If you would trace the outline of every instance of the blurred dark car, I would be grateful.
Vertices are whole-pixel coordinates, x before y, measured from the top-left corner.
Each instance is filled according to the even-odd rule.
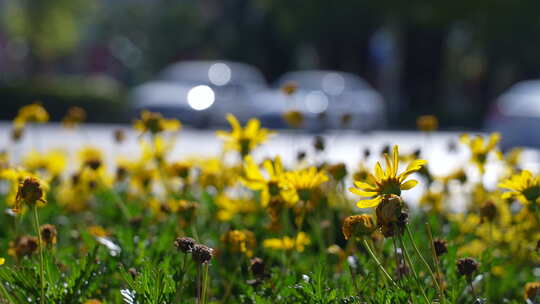
[[[257,103],[260,107],[259,117],[265,126],[276,128],[286,128],[287,124],[282,118],[283,113],[290,110],[296,110],[301,112],[305,119],[304,128],[310,131],[321,131],[325,129],[332,129],[347,128],[359,130],[370,130],[378,128],[382,128],[386,125],[385,106],[382,96],[360,77],[349,73],[334,71],[312,70],[285,73],[276,83],[276,88],[256,94]],[[279,90],[284,84],[293,83],[297,85],[297,91],[289,97]],[[343,118],[349,119],[349,123],[343,123]]]
[[[501,147],[505,150],[509,148],[518,146],[540,148],[540,137],[534,135],[535,130],[540,129],[540,80],[528,80],[517,83],[501,94],[496,100],[491,110],[486,119],[485,128],[491,132],[500,132],[502,135]]]
[[[167,117],[172,117],[180,119],[182,123],[199,127],[206,127],[212,125],[226,125],[225,115],[232,112],[240,121],[245,121],[254,115],[256,111],[252,96],[257,92],[267,88],[267,84],[261,72],[255,67],[241,63],[225,61],[186,61],[173,64],[163,70],[157,80],[141,84],[133,89],[130,98],[136,114],[145,109],[161,113]]]

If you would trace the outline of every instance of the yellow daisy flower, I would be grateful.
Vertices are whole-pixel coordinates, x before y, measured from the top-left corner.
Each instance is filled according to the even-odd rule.
[[[256,119],[250,119],[244,129],[233,114],[227,114],[227,119],[231,126],[232,130],[228,132],[221,130],[217,131],[216,135],[225,141],[225,149],[239,151],[243,158],[247,155],[259,145],[267,140],[269,136],[274,133],[265,128],[260,128],[260,121]]]
[[[469,147],[471,153],[471,157],[470,159],[471,163],[475,164],[482,173],[485,171],[485,165],[487,161],[490,152],[494,152],[500,159],[501,157],[500,152],[496,151],[496,147],[500,139],[500,133],[492,133],[486,143],[482,136],[476,136],[472,138],[467,134],[465,134],[460,137],[460,141]]]
[[[369,173],[368,182],[355,181],[354,184],[357,188],[353,187],[349,188],[349,191],[360,196],[370,198],[366,200],[361,200],[356,203],[359,208],[368,208],[377,206],[382,200],[383,196],[391,194],[400,196],[402,190],[408,190],[417,185],[418,181],[414,180],[405,181],[407,177],[413,173],[418,172],[426,162],[425,160],[418,159],[411,162],[408,166],[405,171],[398,175],[398,170],[399,156],[398,147],[397,145],[393,147],[392,159],[386,154],[384,154],[386,162],[386,171],[383,170],[379,162],[376,163],[375,169],[375,175]]]
[[[292,250],[300,252],[304,251],[305,247],[311,243],[309,236],[303,232],[299,232],[296,237],[293,238],[286,236],[282,238],[273,238],[264,240],[263,247],[276,250],[292,251]]]
[[[520,174],[516,174],[505,180],[499,184],[500,188],[508,189],[509,191],[502,194],[503,199],[513,198],[517,199],[524,204],[535,203],[539,201],[540,197],[540,174],[534,177],[532,173],[527,170],[523,170]]]
[[[261,203],[263,207],[267,206],[272,196],[273,197],[279,195],[281,190],[279,184],[280,177],[283,173],[283,169],[280,157],[276,157],[274,161],[266,160],[263,163],[263,167],[267,174],[267,179],[263,174],[251,156],[247,156],[244,161],[244,169],[245,177],[241,177],[241,182],[248,188],[257,191],[261,191]]]
[[[32,104],[24,106],[25,107],[20,108],[18,113],[13,123],[17,126],[24,126],[27,122],[36,123],[46,123],[49,119],[49,115],[45,108],[39,103],[37,102]]]
[[[173,119],[165,119],[160,113],[156,113],[145,110],[141,112],[141,119],[134,122],[134,128],[142,133],[148,132],[154,135],[161,132],[166,131],[176,131],[180,130],[182,125],[179,120]]]
[[[308,168],[284,173],[280,181],[280,186],[284,189],[282,193],[285,200],[291,203],[295,203],[300,200],[307,201],[311,199],[312,190],[318,187],[322,184],[328,181],[328,176],[323,172],[314,167],[310,167]]]

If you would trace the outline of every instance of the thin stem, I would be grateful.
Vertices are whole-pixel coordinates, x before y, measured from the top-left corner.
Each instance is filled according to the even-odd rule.
[[[38,237],[40,260],[40,280],[41,292],[40,303],[43,304],[45,303],[45,290],[44,269],[43,247],[43,245],[42,240],[40,232],[40,228],[38,213],[37,208],[37,204],[34,204],[33,209],[35,230]]]
[[[178,295],[181,295],[184,285],[183,281],[184,281],[185,272],[187,271],[187,265],[188,257],[188,253],[184,253],[183,264],[182,269],[182,273],[180,277],[179,284]]]
[[[398,275],[398,280],[401,280],[401,273],[399,268],[400,266],[400,262],[398,254],[397,246],[396,242],[396,238],[394,236],[393,239],[393,243],[395,259],[397,275]]]
[[[428,222],[425,223],[427,229],[431,247],[432,253],[433,258],[436,270],[438,286],[439,288],[439,295],[443,303],[447,302],[444,296],[444,292],[442,289],[442,273],[440,269],[440,262],[435,249],[434,241],[431,228]]]
[[[412,234],[408,225],[404,225],[406,226],[407,233],[411,242],[416,253],[424,264],[428,270],[433,280],[436,285],[437,288],[440,292],[441,288],[440,287],[437,279],[431,268],[423,256],[420,252],[414,241]]]
[[[202,302],[202,298],[201,300],[202,294],[202,283],[201,272],[202,265],[200,264],[198,265],[197,266],[197,284],[196,288],[197,288],[196,292],[197,298],[197,304],[201,304]]]
[[[202,293],[202,304],[206,304],[207,293],[208,287],[208,272],[209,266],[208,262],[207,262],[203,264],[203,274]]]
[[[370,247],[366,239],[365,238],[362,240],[366,249],[370,255],[374,260],[379,268],[386,278],[387,279],[396,287],[398,287],[398,286],[391,277],[385,269]]]
[[[405,259],[409,266],[413,274],[413,276],[417,284],[418,289],[419,288],[426,303],[430,304],[430,302],[426,294],[420,281],[417,273],[415,269],[407,249],[404,243],[402,237],[399,237],[400,244],[402,248]]]

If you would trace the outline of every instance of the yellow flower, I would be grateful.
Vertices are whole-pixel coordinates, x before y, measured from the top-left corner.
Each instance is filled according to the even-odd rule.
[[[407,177],[413,173],[418,172],[426,162],[425,160],[415,160],[410,163],[404,172],[398,175],[398,160],[399,156],[398,147],[397,145],[393,147],[392,160],[390,158],[387,154],[384,155],[386,162],[386,171],[383,170],[379,162],[376,163],[375,170],[375,175],[369,173],[368,182],[355,181],[354,184],[357,188],[351,187],[349,191],[360,196],[370,198],[366,200],[361,200],[356,203],[359,208],[368,208],[377,206],[381,201],[384,195],[392,194],[400,196],[402,190],[408,190],[416,186],[418,182],[415,180],[411,180],[405,181]]]
[[[241,182],[248,188],[257,191],[261,191],[261,203],[263,207],[267,206],[271,198],[279,195],[281,190],[279,184],[279,179],[283,173],[283,169],[280,157],[278,156],[274,161],[266,160],[263,162],[263,166],[269,178],[265,178],[259,168],[255,163],[251,156],[247,156],[244,160],[244,167],[245,177],[241,177]]]
[[[253,232],[246,230],[232,230],[227,232],[221,237],[221,241],[226,245],[227,249],[231,252],[236,252],[245,254],[248,258],[253,256],[253,251],[256,246],[256,240]]]
[[[503,188],[511,190],[502,194],[503,199],[513,198],[517,199],[524,204],[533,203],[537,203],[540,198],[540,174],[534,177],[532,173],[527,170],[523,170],[520,174],[516,174],[505,180],[499,184],[499,188]]]
[[[5,258],[0,258],[0,266],[4,264],[5,262]]]
[[[225,149],[239,151],[244,158],[247,155],[259,145],[267,140],[269,136],[274,133],[265,128],[260,128],[260,121],[256,119],[250,119],[244,129],[233,114],[227,114],[227,119],[231,126],[232,130],[228,132],[220,130],[216,132],[217,136],[221,138],[225,141]]]
[[[500,133],[492,133],[486,143],[483,137],[479,136],[472,138],[467,134],[465,134],[460,137],[460,141],[468,146],[470,150],[471,154],[470,161],[477,166],[479,170],[483,173],[485,170],[485,165],[487,161],[489,153],[494,152],[500,159],[500,152],[496,151],[496,147],[500,139]]]
[[[181,124],[179,120],[173,119],[165,119],[160,113],[156,113],[145,110],[141,112],[141,119],[134,122],[134,128],[142,133],[148,132],[154,135],[164,131],[177,131],[181,129]]]
[[[417,118],[417,127],[420,131],[429,132],[437,130],[438,126],[438,120],[436,116],[432,115],[422,115]]]
[[[256,207],[251,200],[242,198],[232,198],[225,194],[221,194],[216,197],[215,203],[218,208],[217,216],[218,220],[223,221],[228,221],[238,214],[245,214],[254,212],[257,208]]]
[[[102,152],[97,148],[90,146],[88,146],[81,149],[78,154],[79,154],[79,158],[81,161],[82,167],[87,167],[96,170],[100,168],[103,165],[104,161]]]
[[[87,228],[87,232],[91,235],[95,237],[107,237],[109,234],[103,227],[95,225],[96,226],[90,226]]]
[[[327,175],[323,172],[314,167],[310,167],[308,168],[284,173],[280,181],[280,186],[284,189],[282,193],[285,200],[293,204],[299,201],[299,200],[308,201],[312,198],[312,191],[328,180]]]
[[[66,156],[63,152],[59,151],[51,151],[47,153],[41,153],[34,150],[34,151],[29,152],[23,160],[23,164],[26,169],[30,171],[35,172],[41,170],[48,172],[51,176],[56,177],[60,175],[64,170],[66,166],[67,162]]]
[[[291,238],[287,236],[280,238],[273,238],[264,240],[263,247],[275,250],[281,250],[288,251],[295,250],[293,251],[303,252],[306,246],[311,243],[309,236],[303,232],[299,232],[295,238]]]
[[[303,125],[304,121],[304,117],[302,113],[296,110],[291,110],[284,113],[283,113],[282,117],[288,125],[294,128],[299,128]]]
[[[36,123],[46,123],[49,119],[49,115],[42,105],[36,102],[32,104],[25,106],[20,109],[19,110],[18,114],[14,120],[14,124],[17,126],[24,126],[27,122]]]

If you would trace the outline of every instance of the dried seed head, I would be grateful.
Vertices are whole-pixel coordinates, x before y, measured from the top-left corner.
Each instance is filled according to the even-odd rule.
[[[447,243],[445,240],[441,239],[435,239],[433,242],[434,248],[437,256],[441,256],[445,254],[448,250]]]
[[[315,136],[313,146],[314,147],[316,151],[320,152],[325,150],[325,141],[323,137],[321,136]]]
[[[207,246],[199,244],[196,244],[193,248],[192,252],[192,257],[194,261],[201,264],[206,263],[208,263],[211,259],[213,255],[213,249]]]
[[[424,116],[419,116],[417,120],[417,128],[421,131],[428,132],[435,131],[438,127],[438,120],[436,116],[432,115],[422,115]]]
[[[289,96],[295,93],[298,88],[298,84],[295,82],[287,82],[281,87],[281,91],[286,95]]]
[[[347,217],[344,221],[342,228],[342,232],[346,240],[347,240],[352,236],[356,235],[361,236],[368,236],[372,234],[375,230],[377,228],[374,221],[373,216],[369,214],[363,214],[359,215],[355,215]]]
[[[524,288],[524,296],[525,300],[530,300],[534,301],[539,293],[540,293],[540,282],[530,282],[526,284]]]
[[[194,239],[187,237],[178,237],[175,241],[174,243],[178,250],[180,250],[184,252],[185,253],[191,253],[194,248],[196,244],[196,242]]]
[[[23,182],[19,184],[18,191],[16,195],[16,203],[13,209],[16,213],[20,212],[23,203],[33,206],[39,201],[46,204],[44,197],[44,191],[41,183],[39,179],[32,177],[26,177]]]
[[[334,179],[334,180],[339,181],[343,180],[347,174],[347,169],[345,164],[343,163],[337,163],[339,164],[332,165],[327,167],[327,170],[329,173]]]
[[[50,246],[56,244],[57,240],[57,230],[55,226],[48,224],[44,224],[46,225],[41,226],[40,231],[41,237],[44,243],[48,246]]]
[[[352,117],[353,116],[349,113],[346,113],[341,116],[341,125],[344,126],[344,127],[349,125],[351,121]]]
[[[264,277],[265,275],[265,268],[266,266],[264,262],[261,258],[255,257],[250,260],[250,270],[255,277]]]
[[[306,152],[304,151],[298,151],[296,157],[297,161],[300,162],[304,160],[306,156]]]
[[[458,273],[463,276],[470,276],[478,269],[479,265],[479,264],[475,259],[468,257],[466,258],[458,259],[456,264],[458,269]]]

